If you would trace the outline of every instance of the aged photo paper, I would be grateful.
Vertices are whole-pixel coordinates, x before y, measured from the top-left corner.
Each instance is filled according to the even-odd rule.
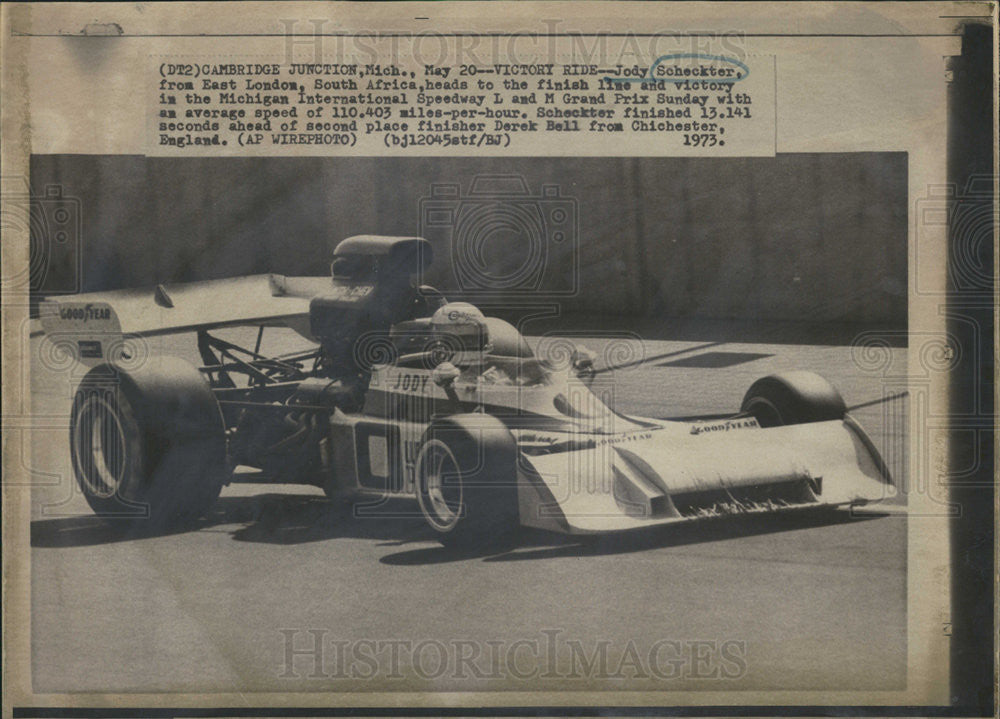
[[[948,156],[966,27],[996,27],[992,3],[347,3],[176,3],[7,3],[2,6],[4,716],[29,717],[124,707],[137,715],[228,707],[230,712],[440,709],[618,707],[931,707],[951,704],[954,609],[950,524],[968,511],[951,496],[954,427],[992,432],[992,412],[955,418],[948,379],[963,363],[981,363],[952,330],[949,288],[956,284],[980,307],[992,306],[992,223],[969,214],[966,246],[948,249],[956,202],[993,203],[992,178],[955,187]]]

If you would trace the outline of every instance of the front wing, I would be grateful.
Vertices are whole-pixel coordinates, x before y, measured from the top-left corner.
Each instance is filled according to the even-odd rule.
[[[589,448],[530,456],[523,454],[517,480],[522,525],[578,534],[625,530],[731,513],[774,511],[809,507],[863,504],[895,496],[896,492],[882,459],[861,427],[849,417],[842,420],[768,428],[755,428],[717,434],[692,434],[666,430],[653,431],[638,440],[625,437]]]

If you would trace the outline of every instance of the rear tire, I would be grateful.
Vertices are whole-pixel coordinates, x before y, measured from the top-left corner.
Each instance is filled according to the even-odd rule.
[[[846,405],[841,395],[826,379],[815,373],[804,371],[795,371],[765,377],[756,381],[746,393],[741,406],[741,412],[753,416],[762,427],[769,427],[835,420],[842,420],[846,414]]]
[[[219,405],[195,367],[169,357],[154,368],[128,373],[105,366],[94,367],[81,381],[72,406],[70,430],[71,458],[77,483],[93,512],[105,519],[148,521],[147,527],[156,530],[176,528],[206,513],[216,501],[228,475],[224,433]]]
[[[428,431],[417,457],[415,470],[417,498],[424,517],[445,546],[471,552],[509,548],[516,542],[519,526],[516,469],[516,448],[510,433],[495,419],[477,414],[472,423],[481,427],[474,429],[453,424],[435,425]],[[501,427],[482,427],[483,420],[491,420]]]

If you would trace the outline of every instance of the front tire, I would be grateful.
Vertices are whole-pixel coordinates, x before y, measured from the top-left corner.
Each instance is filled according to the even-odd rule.
[[[745,395],[741,407],[741,412],[753,416],[763,428],[770,427],[845,419],[846,405],[841,395],[826,379],[815,373],[804,371],[795,371],[765,377],[754,382]]]
[[[495,419],[482,415],[475,415],[463,425],[463,418],[453,418],[459,424],[444,424],[432,427],[426,435],[416,460],[415,473],[417,499],[424,517],[443,545],[469,551],[502,549],[511,546],[516,540],[519,523],[516,478],[516,448],[509,432]]]

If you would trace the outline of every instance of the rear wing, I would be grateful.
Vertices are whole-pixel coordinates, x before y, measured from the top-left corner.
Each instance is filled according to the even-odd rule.
[[[289,277],[271,274],[263,274],[235,278],[159,285],[154,288],[90,293],[45,299],[39,306],[40,321],[44,334],[84,364],[95,364],[100,361],[118,361],[126,337],[145,337],[240,325],[267,325],[288,326],[308,337],[309,302],[311,298],[331,289],[331,277]]]

